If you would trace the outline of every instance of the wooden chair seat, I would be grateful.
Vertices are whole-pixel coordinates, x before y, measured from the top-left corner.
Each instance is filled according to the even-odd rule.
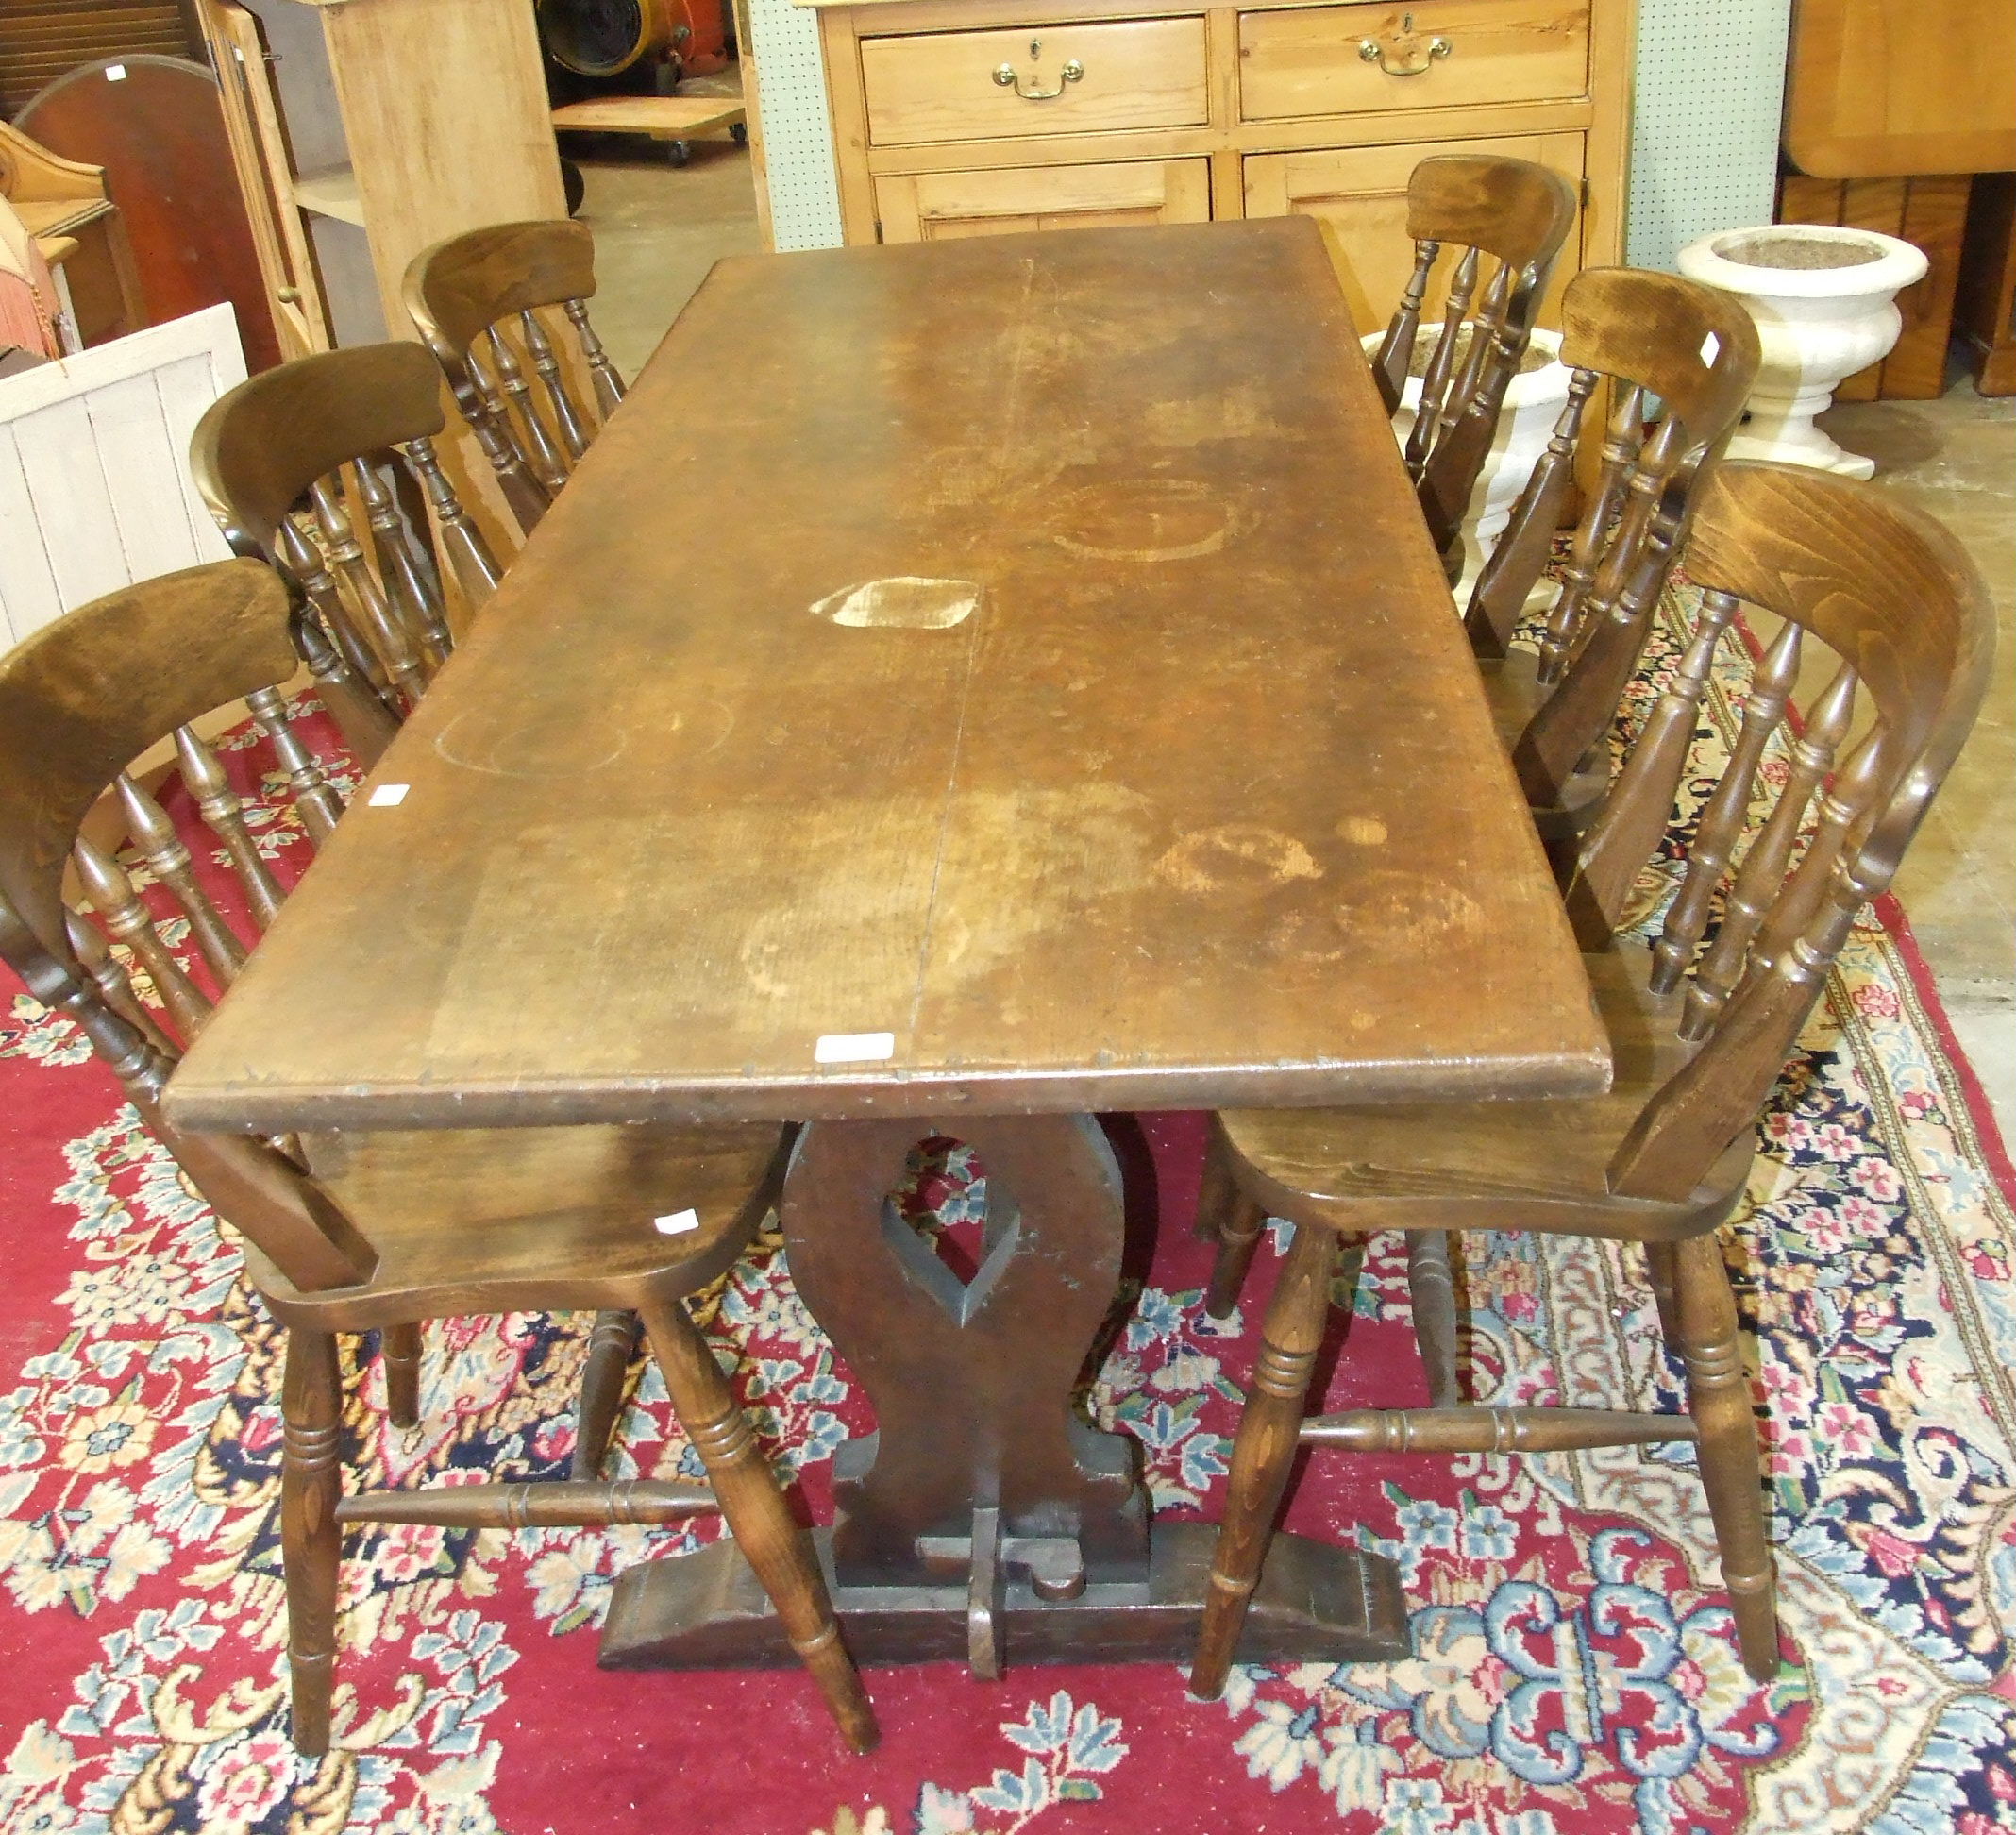
[[[270,1265],[255,1269],[256,1284],[277,1306],[333,1330],[352,1331],[442,1314],[444,1289],[483,1313],[530,1309],[632,1309],[646,1288],[680,1295],[704,1286],[731,1267],[758,1228],[781,1180],[782,1136],[775,1124],[735,1128],[653,1125],[326,1135],[302,1140],[311,1173],[371,1242],[378,1260],[367,1283],[353,1288],[301,1293]],[[665,1234],[654,1222],[691,1209],[698,1226]]]
[[[1688,1201],[1621,1200],[1609,1189],[1607,1169],[1621,1142],[1655,1093],[1688,1062],[1698,1048],[1677,1036],[1685,994],[1650,992],[1650,950],[1633,942],[1585,961],[1614,1053],[1615,1076],[1611,1091],[1598,1098],[1561,1102],[1433,1103],[1315,1110],[1223,1111],[1217,1123],[1241,1165],[1241,1184],[1263,1207],[1274,1202],[1297,1215],[1332,1212],[1340,1228],[1362,1228],[1372,1204],[1382,1226],[1413,1230],[1516,1229],[1671,1241],[1715,1227],[1744,1183],[1754,1146],[1747,1134],[1723,1153]]]

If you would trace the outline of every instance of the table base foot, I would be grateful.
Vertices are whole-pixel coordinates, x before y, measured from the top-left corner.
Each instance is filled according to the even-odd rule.
[[[1195,1645],[1216,1527],[1181,1522],[1153,1525],[1147,1582],[1091,1584],[1075,1600],[1038,1600],[1024,1574],[1010,1577],[1000,1623],[1005,1664],[1147,1660],[1187,1662]],[[693,1556],[632,1567],[617,1579],[597,1660],[604,1669],[731,1669],[789,1666],[796,1660],[755,1577],[731,1541],[723,1540]],[[1397,1569],[1385,1557],[1282,1533],[1273,1539],[1236,1653],[1239,1661],[1386,1661],[1407,1655],[1406,1616]],[[833,1587],[828,1532],[814,1533],[849,1650],[862,1666],[966,1659],[968,1653],[966,1583],[924,1588]]]

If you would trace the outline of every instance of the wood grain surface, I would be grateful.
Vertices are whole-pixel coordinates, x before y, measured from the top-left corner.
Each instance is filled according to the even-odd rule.
[[[1316,225],[1278,222],[1045,234],[725,261],[712,273],[371,780],[408,786],[395,806],[360,800],[176,1077],[170,1110],[185,1127],[265,1130],[671,1118],[819,1118],[1595,1092],[1609,1072],[1587,983]],[[822,1037],[888,1033],[886,1058],[821,1063]],[[685,365],[732,351],[739,388],[693,393]]]

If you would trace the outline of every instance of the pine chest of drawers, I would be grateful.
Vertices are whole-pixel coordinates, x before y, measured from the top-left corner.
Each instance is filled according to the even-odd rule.
[[[1439,151],[1496,152],[1547,163],[1578,184],[1584,208],[1553,291],[1579,267],[1621,261],[1634,28],[1633,0],[1425,0],[1410,8],[1372,4],[1123,5],[1115,0],[881,0],[828,5],[818,5],[846,236],[850,243],[907,241],[1041,228],[1303,213],[1328,218],[1342,230],[1353,312],[1367,330],[1384,326],[1409,270],[1403,191],[1416,160]]]

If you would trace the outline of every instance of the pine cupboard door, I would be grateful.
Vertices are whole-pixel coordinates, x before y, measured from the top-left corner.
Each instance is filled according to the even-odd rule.
[[[260,20],[234,0],[198,0],[199,13],[218,72],[223,116],[284,362],[331,347],[315,260],[294,197],[294,176]]]
[[[1352,313],[1363,333],[1384,330],[1411,272],[1414,247],[1406,233],[1406,188],[1415,165],[1426,156],[1453,153],[1488,154],[1526,160],[1562,173],[1584,194],[1584,135],[1571,132],[1252,156],[1243,161],[1245,206],[1248,217],[1308,214],[1327,220],[1340,229],[1348,264],[1343,282]],[[1579,215],[1558,260],[1538,321],[1557,328],[1560,294],[1580,264],[1582,227]],[[1438,263],[1422,313],[1424,323],[1437,319],[1453,261],[1446,258]]]
[[[1204,159],[879,177],[874,184],[882,241],[893,244],[1044,229],[1202,222],[1210,220],[1209,166]]]

